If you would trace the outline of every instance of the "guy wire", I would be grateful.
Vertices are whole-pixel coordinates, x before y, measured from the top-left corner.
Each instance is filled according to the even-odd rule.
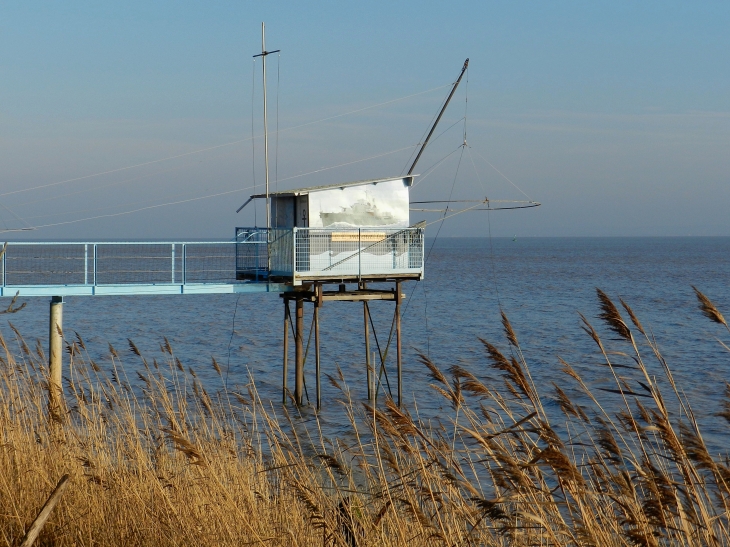
[[[465,115],[463,119],[464,123],[464,132],[463,130],[464,141],[459,147],[461,151],[449,196],[449,203],[453,194],[463,156],[463,152],[466,145],[465,137],[466,135],[466,108]],[[424,299],[424,320],[427,338],[427,355],[430,359],[430,333],[428,323],[427,295],[425,281],[423,285]],[[428,261],[431,253],[439,236],[444,221],[448,212],[448,202],[435,237],[424,260],[424,268]],[[403,313],[404,316],[407,311],[412,298],[421,280],[417,280],[416,285],[407,300]],[[457,148],[433,166],[434,167],[438,166],[441,162],[452,155],[459,148]],[[440,134],[443,134],[456,124],[452,124],[448,129]],[[467,70],[467,82],[468,80],[468,68]],[[465,98],[469,98],[467,94]]]
[[[447,96],[443,98],[440,104],[439,109],[436,110],[429,123],[416,144],[413,149],[401,172],[402,175],[408,167],[418,147],[423,141],[430,127],[433,123],[444,104],[448,98],[448,93]]]
[[[502,308],[501,301],[498,288],[494,257],[493,246],[491,231],[491,223],[490,214],[491,210],[488,203],[487,211],[488,227],[488,235],[490,247],[490,262],[492,273],[492,277],[496,295],[497,295],[498,305],[501,312]],[[471,152],[471,146],[468,150],[470,160],[477,178],[486,193],[486,187],[483,182],[474,162]]]
[[[237,140],[211,146],[157,159],[100,172],[32,187],[24,188],[0,193],[0,197],[22,193],[79,181],[159,163],[176,159],[238,144],[245,142],[249,138],[243,138]],[[328,121],[397,102],[428,93],[450,86],[450,83],[440,86],[405,96],[331,116],[280,129],[280,132],[292,131],[304,127]],[[403,149],[412,148],[410,146]]]
[[[235,325],[237,310],[238,305],[241,294],[239,294],[236,300],[235,304],[233,317],[232,322],[232,327],[231,334],[229,339],[228,348],[228,354],[227,363],[226,374],[224,382],[224,386],[226,390],[228,389],[227,385],[229,372],[230,368],[230,361],[232,340],[235,332]]]

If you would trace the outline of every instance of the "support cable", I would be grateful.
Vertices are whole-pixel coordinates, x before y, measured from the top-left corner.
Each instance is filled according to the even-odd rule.
[[[467,74],[467,84],[465,87],[465,110],[463,119],[464,123],[463,136],[463,142],[460,146],[461,152],[452,184],[449,196],[449,203],[453,194],[463,156],[464,150],[467,146],[466,135],[467,105],[468,107],[468,58],[464,68]],[[427,338],[427,355],[430,359],[430,333],[428,325],[428,310],[426,284],[424,279],[423,289],[424,295],[424,320]],[[446,220],[448,211],[448,202],[439,228],[427,255],[424,261],[424,268],[427,263],[437,240],[444,220]],[[406,303],[405,309],[403,314],[404,316],[408,308],[411,300],[418,286],[418,280]]]
[[[429,176],[434,173],[437,168],[446,160],[459,150],[462,147],[459,144],[453,151],[449,153],[441,159],[426,170],[413,185],[414,188],[420,184]]]
[[[226,392],[228,389],[228,379],[230,367],[230,362],[232,341],[235,331],[235,326],[238,303],[239,305],[240,293],[236,300],[232,322],[232,326],[231,335],[229,339],[228,348],[228,358],[227,363],[226,374],[225,378],[224,385]]]
[[[430,359],[430,337],[428,323],[427,294],[425,280],[423,286],[425,305],[425,325],[427,336],[427,355]],[[448,208],[448,204],[444,212],[444,214],[434,239],[424,262],[424,267],[428,261],[438,238],[442,227],[443,227],[443,221],[447,218]],[[451,200],[457,179],[463,157],[464,150],[466,146],[465,144],[460,147],[462,148],[451,189],[449,196],[449,200]]]
[[[56,201],[61,198],[67,197],[80,194],[87,194],[91,191],[93,191],[120,185],[129,182],[137,181],[145,178],[156,177],[163,174],[191,167],[200,163],[199,161],[195,160],[194,163],[190,163],[173,167],[166,169],[121,180],[102,185],[98,185],[89,189],[83,189],[58,195],[54,195],[35,200],[22,202],[13,205],[17,207],[52,201]]]
[[[192,198],[153,205],[116,213],[112,213],[72,220],[48,224],[33,226],[33,229],[37,229],[65,225],[77,223],[85,221],[122,216],[148,210],[174,205],[207,199],[232,194],[251,189],[252,188],[241,188],[238,189],[201,196]],[[6,231],[0,231],[1,234]]]
[[[90,220],[95,220],[103,218],[122,216],[146,210],[185,203],[227,195],[253,189],[253,185],[248,187],[242,188],[195,197],[181,200],[177,200],[160,204],[156,204],[126,211],[95,216],[48,224],[32,226],[32,229],[37,229],[77,223]],[[324,168],[309,172],[291,176],[280,180],[289,180],[332,169],[370,160],[397,153],[410,147],[402,148],[346,163]],[[17,230],[0,230],[0,234],[10,231],[19,231]],[[103,210],[104,208],[90,210]],[[137,203],[145,203],[143,201]]]
[[[431,126],[441,110],[448,99],[448,96],[443,98],[439,104],[439,108],[437,109],[424,130],[418,141],[413,147],[413,149],[403,168],[400,173],[401,175],[405,172],[418,148],[423,142]]]
[[[303,379],[303,383],[306,399],[307,397],[307,403],[311,404],[310,398],[309,398],[306,380],[306,371],[305,366],[308,353],[310,346],[312,336],[314,329],[314,314],[312,320],[310,327],[306,348],[304,353],[302,365]]]
[[[510,179],[505,175],[490,162],[482,155],[476,151],[474,152],[481,157],[484,161],[513,186],[521,193],[530,201],[534,201],[519,187]]]
[[[237,140],[166,157],[141,163],[73,178],[37,186],[0,193],[0,197],[37,190],[78,181],[90,179],[96,177],[128,170],[205,152],[246,142],[250,138],[244,138]],[[328,121],[397,102],[442,89],[453,85],[451,83],[391,100],[357,109],[340,114],[319,119],[279,130],[279,132],[283,132],[292,131],[304,127]],[[410,146],[403,149],[410,149]]]
[[[489,245],[490,245],[490,261],[494,288],[500,313],[504,317],[506,317],[499,292],[499,287],[495,264],[496,264],[493,245],[490,213],[491,209],[487,208],[487,212]],[[512,357],[515,358],[515,351],[520,359],[524,364],[525,360],[521,346],[514,346],[510,343],[510,352]],[[528,198],[532,202],[530,198],[511,181],[484,158],[492,167]],[[476,175],[482,184],[481,177],[471,156],[471,150],[469,150],[470,158]],[[528,367],[527,372],[529,380],[535,390],[535,384]]]
[[[395,315],[392,322],[387,344],[384,352],[381,350],[379,342],[377,338],[376,330],[368,306],[368,314],[373,334],[381,361],[378,376],[378,380],[375,391],[374,399],[377,401],[377,395],[379,391],[379,387],[383,385],[382,382],[383,374],[385,378],[388,391],[388,395],[392,398],[392,393],[385,365],[385,363],[394,331],[395,323]]]
[[[3,218],[3,224],[6,226],[4,232],[23,231],[28,231],[36,229],[33,227],[25,220],[4,204],[0,203],[0,206],[8,212],[23,224],[25,224],[27,228],[18,228],[14,229],[8,228],[7,224]]]
[[[493,283],[500,311],[502,311],[502,307],[497,280],[495,265],[493,245],[492,238],[491,227],[490,208],[487,209],[488,230],[488,234],[490,249],[490,261]],[[472,157],[470,148],[469,151],[469,156],[476,176],[486,193],[486,188],[478,171]]]

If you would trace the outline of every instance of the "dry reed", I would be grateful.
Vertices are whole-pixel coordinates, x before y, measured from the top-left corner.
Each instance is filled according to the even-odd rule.
[[[433,378],[434,396],[444,397],[452,411],[438,423],[424,421],[389,400],[360,408],[350,395],[341,372],[332,381],[342,392],[342,409],[350,421],[355,444],[325,439],[318,425],[309,428],[286,410],[263,403],[252,382],[242,391],[221,389],[211,395],[191,368],[186,372],[166,338],[160,347],[167,361],[149,363],[130,339],[129,344],[137,379],[132,383],[118,351],[110,346],[108,375],[90,358],[81,336],[67,342],[69,373],[64,380],[67,408],[48,417],[46,357],[38,346],[34,352],[19,336],[0,342],[0,541],[16,545],[60,476],[69,473],[72,483],[39,538],[43,545],[287,545],[360,546],[433,545],[456,546],[497,545],[729,545],[728,516],[730,465],[708,451],[688,401],[681,395],[657,346],[628,305],[621,301],[640,337],[638,341],[609,296],[599,290],[600,317],[619,338],[620,352],[608,350],[596,329],[583,316],[584,326],[613,374],[615,386],[599,399],[575,368],[562,360],[564,377],[550,393],[538,393],[508,318],[501,315],[509,353],[484,340],[486,364],[502,375],[504,386],[488,384],[475,372],[454,365],[444,372],[425,356],[419,357]],[[640,346],[658,363],[671,390],[672,404],[666,402],[655,373],[648,370]],[[712,302],[697,290],[702,312],[715,322],[727,323]],[[730,422],[730,386],[719,416]],[[551,398],[561,411],[548,416],[543,405]],[[628,366],[611,361],[616,354],[630,357]],[[220,378],[220,365],[213,359],[212,368]],[[587,406],[570,397],[577,391]]]

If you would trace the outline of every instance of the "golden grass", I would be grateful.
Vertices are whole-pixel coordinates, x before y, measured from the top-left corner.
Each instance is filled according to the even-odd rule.
[[[106,375],[87,355],[82,338],[67,341],[71,364],[64,385],[67,409],[48,414],[46,358],[39,347],[32,351],[20,337],[0,342],[0,542],[16,546],[60,476],[69,472],[72,482],[38,539],[43,545],[359,545],[464,545],[729,545],[728,512],[730,472],[727,461],[709,454],[690,407],[657,347],[627,304],[621,302],[639,336],[638,340],[608,296],[599,291],[600,316],[620,338],[609,351],[595,328],[584,318],[584,326],[614,379],[616,388],[595,394],[574,367],[562,360],[561,382],[549,390],[536,388],[507,315],[501,316],[509,352],[483,340],[486,363],[501,375],[504,384],[487,384],[476,373],[454,365],[443,370],[421,355],[433,379],[434,397],[443,397],[452,410],[438,423],[426,422],[388,401],[361,407],[351,399],[341,374],[331,381],[342,389],[342,408],[353,427],[348,442],[324,439],[315,420],[307,425],[290,417],[284,408],[264,405],[251,383],[244,394],[223,389],[210,395],[192,370],[185,371],[166,339],[161,347],[167,358],[164,363],[148,362],[132,342],[136,374],[133,389],[117,350],[110,347],[111,375]],[[701,311],[716,323],[723,315],[697,290]],[[568,395],[578,390],[590,404],[580,405]],[[730,422],[730,397],[718,417]],[[550,399],[562,412],[546,413],[545,406]],[[646,366],[646,352],[662,379]]]

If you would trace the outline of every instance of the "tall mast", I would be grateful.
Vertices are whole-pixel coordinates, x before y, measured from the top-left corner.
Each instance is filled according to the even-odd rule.
[[[455,82],[447,98],[427,136],[420,149],[419,152],[409,170],[407,174],[410,175],[414,172],[415,167],[427,145],[433,133],[457,88],[464,74],[468,67],[469,60],[468,57],[465,61],[459,76]]]
[[[262,21],[262,53],[253,57],[262,57],[263,83],[263,106],[264,128],[264,144],[265,166],[265,183],[266,205],[266,215],[267,229],[271,229],[271,215],[269,189],[269,168],[268,145],[267,101],[266,61],[267,54],[279,52],[281,50],[270,51],[266,51],[265,42],[265,25]]]
[[[265,26],[263,21],[262,24],[262,55],[263,85],[263,107],[264,129],[264,144],[265,166],[265,181],[266,203],[266,213],[267,229],[271,229],[271,219],[269,189],[269,169],[268,146],[267,104],[266,60],[265,35]]]

